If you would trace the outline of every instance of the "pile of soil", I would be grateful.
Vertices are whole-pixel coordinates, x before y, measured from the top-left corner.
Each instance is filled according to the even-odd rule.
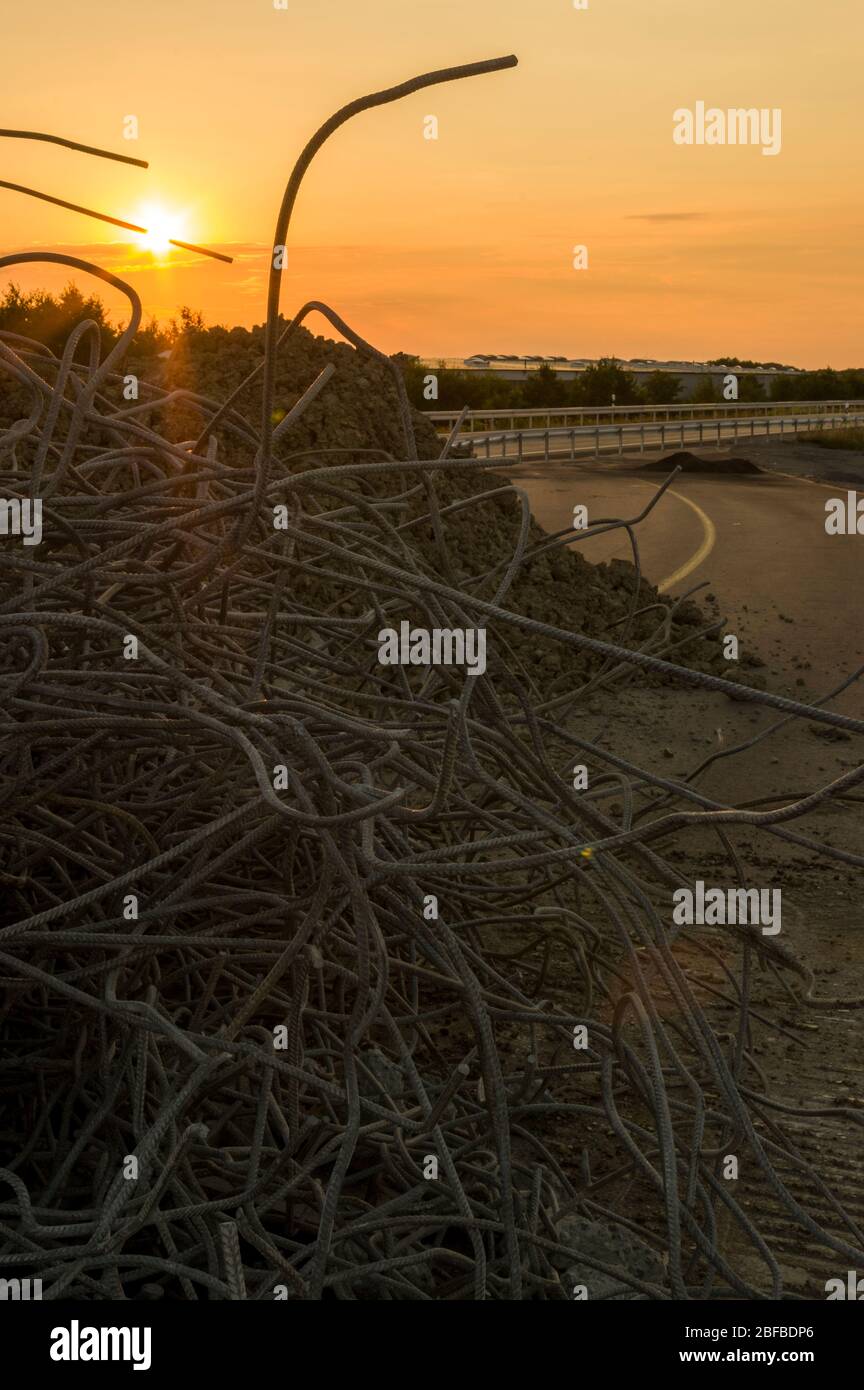
[[[379,360],[346,344],[314,334],[301,325],[293,330],[278,351],[273,414],[278,418],[291,409],[326,365],[333,364],[336,372],[290,433],[290,452],[337,450],[346,462],[352,451],[380,450],[398,459],[406,455],[394,374]],[[148,363],[141,377],[168,390],[187,389],[222,403],[264,359],[264,327],[223,329],[219,327],[186,332],[178,341],[168,358]],[[442,445],[429,421],[420,412],[412,411],[419,458],[431,458],[439,455]],[[200,416],[187,406],[173,409],[165,421],[165,432],[171,438],[187,438],[194,433]],[[260,422],[260,374],[238,396],[233,408],[257,428]],[[135,370],[135,354],[132,350],[129,370]]]
[[[680,468],[683,472],[703,474],[733,474],[738,475],[759,474],[762,470],[750,460],[742,457],[719,458],[715,457],[699,457],[688,451],[679,451],[672,455],[643,465],[641,471],[668,474],[674,466]]]
[[[383,362],[300,327],[280,347],[274,401],[281,412],[290,410],[320,371],[331,362],[337,371],[293,429],[281,452],[281,466],[289,471],[326,462],[359,461],[375,449],[398,460],[405,455],[394,376]],[[565,544],[545,549],[546,535],[532,520],[527,559],[504,599],[504,606],[539,621],[633,648],[642,647],[657,631],[671,603],[623,560],[595,566]],[[487,600],[492,598],[519,539],[521,509],[508,479],[466,460],[457,470],[433,473],[435,490],[442,509],[478,493],[496,493],[478,505],[444,515],[452,578]],[[159,384],[168,389],[187,388],[222,400],[240,384],[263,356],[263,329],[190,331],[161,366]],[[598,670],[600,660],[552,640],[502,625],[501,634],[526,673],[550,685],[551,698]],[[710,623],[697,605],[688,601],[676,610],[669,633],[670,660],[729,678],[729,663],[722,658],[721,633],[701,634]],[[410,523],[428,513],[424,490],[418,488],[401,519],[425,560],[437,564],[438,550],[431,522]],[[442,441],[427,418],[416,410],[412,412],[418,459],[434,459],[441,453]],[[261,384],[256,380],[239,395],[234,408],[257,427]],[[370,475],[361,483],[352,480],[345,485],[376,496],[400,491],[391,479]],[[171,431],[176,438],[188,437],[195,423],[174,418]],[[700,469],[704,461],[678,454],[669,465],[688,457]],[[761,684],[761,678],[745,675],[742,684]],[[327,461],[322,451],[342,450]],[[418,483],[415,475],[403,479],[408,486]],[[746,470],[760,471],[744,460]]]
[[[729,664],[723,660],[720,632],[704,633],[711,620],[691,601],[677,606],[662,643],[653,643],[672,604],[622,560],[594,566],[563,540],[554,546],[532,519],[526,558],[502,602],[505,607],[536,620],[633,649],[652,643],[652,651],[681,665],[730,677]],[[328,362],[336,372],[277,449],[272,476],[330,464],[367,461],[376,450],[382,458],[404,459],[405,449],[395,378],[383,361],[314,333],[301,326],[293,331],[279,351],[274,402],[277,417],[289,411]],[[519,499],[508,479],[467,459],[451,470],[434,472],[434,489],[444,516],[452,581],[491,601],[517,545],[522,521]],[[164,391],[186,390],[223,403],[263,360],[263,327],[189,329],[167,357],[136,360],[134,345],[123,371],[140,373],[142,402],[148,398],[147,383]],[[520,678],[542,682],[551,697],[577,688],[604,664],[602,658],[501,623],[495,646]],[[393,520],[441,579],[440,554],[431,522],[425,490],[416,474],[347,476],[345,488],[369,496],[394,495],[414,489]],[[203,425],[202,413],[190,402],[172,402],[141,417],[175,442],[195,438]],[[28,393],[0,373],[0,430],[30,412]],[[425,415],[412,411],[418,459],[434,459],[441,453],[442,441]],[[260,424],[260,375],[240,392],[232,408],[257,429]],[[220,428],[219,459],[248,468],[250,445]],[[681,460],[701,471],[706,462],[686,453],[647,467],[665,471]],[[493,494],[460,512],[457,502],[480,493]],[[763,684],[761,677],[741,673],[741,684]],[[122,384],[119,378],[106,393],[120,399]],[[651,683],[665,680],[642,671],[637,679]],[[334,505],[332,496],[321,495],[320,507]],[[26,445],[18,466],[26,466]]]

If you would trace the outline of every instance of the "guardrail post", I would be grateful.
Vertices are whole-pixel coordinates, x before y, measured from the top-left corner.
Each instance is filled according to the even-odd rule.
[[[600,452],[600,433],[599,422],[595,427],[595,448],[596,454],[599,458]]]
[[[575,428],[571,428],[570,433],[570,457],[571,461],[575,461]]]
[[[645,427],[642,423],[640,433],[640,453],[644,454],[645,448]]]

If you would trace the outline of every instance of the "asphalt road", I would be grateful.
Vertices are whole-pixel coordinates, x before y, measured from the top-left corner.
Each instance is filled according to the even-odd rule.
[[[845,496],[845,487],[774,474],[710,476],[681,473],[637,531],[642,570],[647,579],[675,597],[703,581],[717,598],[720,610],[743,645],[752,644],[771,665],[794,680],[803,668],[808,686],[826,691],[864,661],[864,624],[860,609],[864,563],[864,536],[828,536],[825,531],[825,501],[832,496]],[[662,474],[642,472],[630,462],[572,466],[551,462],[507,471],[513,482],[526,490],[536,521],[550,533],[571,524],[574,504],[587,505],[589,524],[605,519],[632,517],[644,508],[663,480]],[[576,543],[588,560],[633,559],[626,532],[620,530]],[[864,714],[864,688],[859,684],[833,707]]]

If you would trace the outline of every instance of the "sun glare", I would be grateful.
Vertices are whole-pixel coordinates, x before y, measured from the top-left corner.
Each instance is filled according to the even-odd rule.
[[[164,256],[169,252],[171,239],[183,239],[184,228],[182,216],[157,204],[149,204],[141,209],[139,224],[147,228],[147,233],[141,239],[142,246],[156,256]]]

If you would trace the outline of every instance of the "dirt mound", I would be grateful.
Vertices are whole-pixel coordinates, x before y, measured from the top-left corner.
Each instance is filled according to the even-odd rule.
[[[278,358],[275,399],[280,411],[289,411],[321,370],[330,363],[337,371],[289,435],[274,463],[274,475],[324,463],[321,451],[334,450],[333,463],[367,460],[370,449],[397,460],[406,457],[397,390],[391,370],[374,357],[300,327],[283,343]],[[505,606],[532,619],[636,648],[656,639],[660,610],[673,607],[625,561],[594,565],[564,543],[550,545],[545,532],[531,520],[525,559],[506,595]],[[491,600],[518,543],[521,513],[518,497],[507,478],[464,459],[453,471],[434,473],[434,491],[446,520],[452,580]],[[263,331],[255,329],[193,331],[183,336],[156,379],[165,390],[187,389],[222,400],[240,385],[263,357]],[[516,661],[520,679],[542,680],[553,697],[577,688],[602,665],[600,659],[539,635],[507,629],[500,634]],[[720,634],[702,635],[709,622],[695,603],[685,603],[672,615],[667,648],[678,662],[728,677],[728,664],[722,658]],[[438,551],[426,493],[414,474],[404,480],[407,491],[399,521],[424,559],[437,564]],[[367,474],[362,481],[346,477],[345,488],[375,499],[390,497],[395,505],[403,487],[391,477]],[[424,414],[411,411],[418,457],[431,460],[440,454],[443,442]],[[169,433],[178,440],[194,434],[197,416],[190,405],[171,408]],[[257,427],[261,383],[258,377],[238,395],[234,408]],[[478,507],[460,510],[467,495],[492,494]]]
[[[729,676],[729,663],[722,658],[721,632],[705,634],[709,621],[702,609],[691,601],[675,606],[638,574],[632,563],[619,559],[595,565],[563,540],[556,543],[531,519],[526,557],[506,595],[505,606],[532,619],[635,649],[656,640],[664,609],[672,611],[665,651],[675,651],[671,659],[694,668]],[[521,515],[518,497],[504,477],[468,464],[449,474],[434,477],[443,510],[451,497],[496,491],[478,508],[448,515],[448,537],[457,579],[480,597],[490,599],[517,544]],[[508,628],[506,636],[523,669],[542,682],[551,698],[574,689],[600,666],[600,660],[536,633],[525,634]],[[418,547],[431,562],[436,551],[432,526],[425,522],[416,528]],[[651,685],[658,678],[645,671],[639,680]],[[747,675],[745,684],[762,684],[761,680]]]
[[[317,400],[309,406],[290,434],[290,452],[337,450],[344,461],[352,450],[378,449],[396,459],[406,456],[395,377],[383,362],[346,344],[314,334],[301,325],[294,329],[278,351],[273,415],[278,419],[291,410],[318,374],[329,364],[336,370]],[[238,388],[263,361],[264,329],[257,327],[251,330],[214,328],[184,334],[154,375],[150,362],[146,377],[169,391],[184,389],[222,401]],[[441,443],[429,421],[419,411],[411,410],[418,458],[431,458],[440,453]],[[239,394],[233,408],[257,427],[259,423],[261,379],[259,374]],[[200,417],[187,405],[172,409],[167,432],[178,438],[189,437]]]
[[[696,669],[729,676],[718,632],[704,633],[710,621],[692,601],[673,610],[664,641],[656,645],[662,610],[674,607],[624,561],[594,565],[568,545],[566,536],[553,543],[531,519],[525,555],[503,601],[506,607],[532,619],[634,648],[645,647]],[[272,477],[333,464],[367,463],[377,451],[383,460],[407,457],[396,382],[386,363],[352,347],[312,333],[300,325],[280,347],[277,364],[274,416],[287,414],[328,363],[336,372],[275,452]],[[234,420],[259,427],[261,375],[242,385],[263,361],[263,329],[191,329],[181,336],[168,358],[137,360],[133,344],[127,369],[140,373],[141,399],[154,402],[139,418],[175,441],[195,439],[207,416],[189,398],[160,403],[165,394],[182,391],[220,402],[242,387],[233,403]],[[463,459],[451,470],[434,472],[432,488],[446,520],[453,583],[467,584],[478,597],[491,600],[516,549],[521,525],[520,501],[508,479]],[[543,681],[552,697],[577,689],[602,666],[602,659],[541,635],[502,630],[521,680]],[[343,488],[372,500],[387,498],[402,532],[425,558],[436,563],[438,552],[425,483],[414,474],[347,476]],[[0,429],[27,414],[31,408],[24,390],[0,376]],[[411,411],[418,459],[433,459],[440,454],[443,442],[424,415]],[[241,429],[220,430],[220,462],[241,467],[248,464],[249,444]],[[647,467],[666,472],[679,461],[687,468],[718,470],[725,461],[707,463],[687,453]],[[105,392],[121,406],[122,377]],[[488,494],[479,505],[465,510],[465,497]],[[317,591],[328,592],[327,580],[316,578]],[[745,459],[739,462],[746,471],[759,471]],[[762,683],[756,677],[742,677],[744,684]],[[306,580],[297,579],[298,592],[305,592]],[[644,673],[649,684],[661,678]],[[323,493],[316,506],[330,503]]]
[[[687,451],[680,451],[663,459],[650,462],[642,466],[642,471],[667,473],[677,466],[684,472],[714,475],[721,474],[739,475],[750,474],[758,474],[763,471],[749,459],[732,457],[728,458],[707,458],[699,457]]]

